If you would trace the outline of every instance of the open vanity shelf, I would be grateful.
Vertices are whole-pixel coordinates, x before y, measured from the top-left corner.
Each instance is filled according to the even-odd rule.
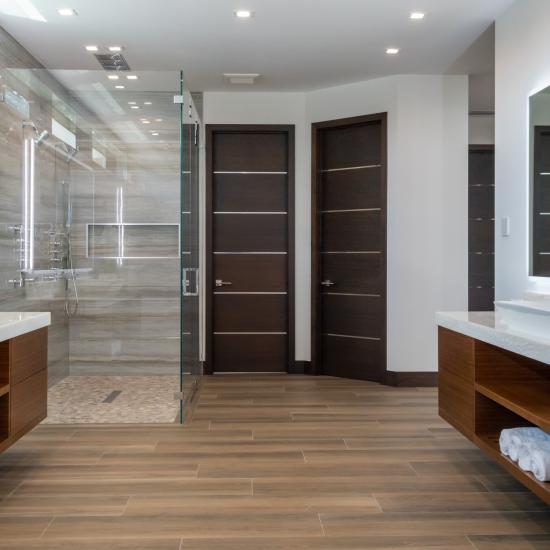
[[[531,474],[520,469],[518,465],[502,454],[499,448],[499,438],[501,429],[526,426],[537,426],[550,434],[550,366],[440,326],[439,331],[439,411],[441,416],[542,499],[550,504],[550,482],[541,483]]]

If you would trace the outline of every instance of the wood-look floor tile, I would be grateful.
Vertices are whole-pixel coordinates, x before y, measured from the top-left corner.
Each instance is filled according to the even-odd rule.
[[[194,497],[191,506],[188,496],[165,495],[163,496],[134,496],[130,497],[124,514],[130,516],[138,515],[143,516],[160,514],[164,516],[173,515],[177,516],[182,515],[205,514],[213,510],[220,514],[231,513],[237,511],[250,514],[275,512],[298,513],[313,512],[317,513],[350,510],[366,513],[382,513],[377,501],[373,496],[367,495],[327,496],[222,496],[210,497]]]
[[[92,517],[56,517],[42,537],[46,540],[73,538],[95,539],[110,538],[170,538],[176,536],[184,538],[247,536],[276,536],[280,537],[303,536],[322,536],[322,530],[318,514],[314,513],[280,513],[272,512],[251,514],[225,511],[223,515],[215,513],[173,516],[156,515],[152,516]]]
[[[49,550],[394,550],[406,548],[410,550],[516,550],[550,548],[549,510],[521,485],[437,416],[437,392],[431,389],[391,388],[354,380],[304,376],[248,375],[206,377],[193,418],[186,427],[166,425],[130,426],[40,426],[0,457],[0,549]]]
[[[376,499],[384,512],[483,512],[500,511],[504,512],[525,511],[548,511],[547,505],[530,492],[508,493],[450,493],[420,494],[374,494]]]
[[[476,550],[548,550],[550,547],[550,535],[473,535],[468,538]]]
[[[217,463],[201,463],[199,467],[198,478],[241,478],[245,477],[262,478],[318,478],[321,482],[327,478],[345,478],[370,476],[374,477],[383,476],[390,470],[395,478],[418,478],[408,463],[369,463],[348,465],[344,466],[337,464],[316,464],[312,463],[292,464],[274,461],[252,462],[253,461],[226,463],[221,456]]]
[[[378,493],[416,493],[485,492],[483,485],[478,481],[458,476],[450,476],[446,477],[436,476],[424,479],[410,476],[396,477],[386,472],[386,477],[382,474],[369,477],[350,477],[330,478],[322,477],[311,479],[304,478],[254,479],[254,495],[284,496],[313,495],[323,496],[336,495],[370,495]]]
[[[35,541],[28,540],[17,542],[18,541],[9,542],[0,540],[0,549],[3,550],[180,550],[181,542],[181,538],[164,539],[158,538],[152,539],[126,540],[128,541],[103,539],[98,544],[98,541],[89,542],[82,538],[73,539],[50,541],[41,540]]]
[[[59,496],[50,495],[46,496],[11,496],[1,503],[0,510],[0,516],[12,516],[17,515],[21,516],[36,515],[48,516],[71,515],[121,515],[124,511],[128,500],[127,496],[117,497],[85,494],[81,495]]]
[[[352,513],[320,514],[321,520],[326,534],[330,536],[349,535],[382,535],[389,532],[414,536],[432,536],[437,533],[449,535],[482,535],[523,534],[548,534],[550,530],[550,512],[497,512],[415,513],[360,514]]]
[[[222,454],[228,453],[271,452],[275,452],[313,450],[342,450],[346,449],[346,443],[342,438],[305,440],[298,438],[271,441],[251,440],[237,441],[239,442],[229,441],[193,441],[192,446],[193,450],[199,452],[216,452]],[[185,441],[175,441],[171,442],[160,442],[156,447],[155,451],[162,453],[171,453],[188,450],[190,446],[189,442]]]
[[[252,485],[250,480],[224,479],[156,479],[123,480],[114,479],[109,481],[91,480],[24,481],[15,492],[14,496],[44,495],[83,495],[88,494],[121,496],[147,494],[149,495],[178,494],[190,496],[197,495],[251,495]]]
[[[369,464],[378,462],[382,463],[411,462],[416,465],[419,462],[428,462],[431,464],[435,461],[459,461],[486,462],[492,465],[481,453],[478,449],[458,450],[438,450],[434,449],[424,450],[408,449],[407,451],[397,450],[346,450],[342,451],[324,450],[305,450],[304,454],[306,462],[311,463],[352,464],[356,463]]]
[[[368,536],[354,537],[347,536],[337,537],[281,538],[236,538],[227,540],[207,539],[183,540],[181,550],[284,550],[419,550],[473,550],[472,546],[468,541],[466,537],[445,535],[418,537],[388,535],[375,537]]]

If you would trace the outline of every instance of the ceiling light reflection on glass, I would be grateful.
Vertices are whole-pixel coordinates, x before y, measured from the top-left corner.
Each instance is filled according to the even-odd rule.
[[[386,53],[389,55],[395,55],[399,53],[399,48],[391,47],[386,49]]]
[[[122,51],[122,47],[120,46],[109,46],[109,48],[108,48],[110,52],[120,52]]]
[[[57,10],[57,11],[60,16],[69,17],[78,15],[77,14],[77,13],[74,9],[70,8],[61,8]]]
[[[89,45],[85,46],[85,49],[90,52],[97,52],[99,50],[98,46],[94,45]]]
[[[412,12],[410,15],[410,19],[415,20],[420,20],[424,19],[425,15],[425,13],[421,12]]]
[[[113,80],[118,80],[119,78],[119,76],[117,75],[108,75],[108,79]]]
[[[129,80],[137,80],[138,78],[138,76],[136,75],[127,75],[126,79],[127,78]]]
[[[118,89],[123,89],[126,87],[123,85],[116,85],[115,88]]]
[[[237,18],[244,19],[248,19],[252,17],[253,16],[253,12],[249,10],[241,9],[242,10],[237,10],[235,11],[235,15]]]

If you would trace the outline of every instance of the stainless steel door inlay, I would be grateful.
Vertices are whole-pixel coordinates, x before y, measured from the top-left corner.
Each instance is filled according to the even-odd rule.
[[[366,165],[354,167],[335,168],[331,169],[323,169],[319,171],[322,173],[337,172],[344,171],[359,170],[366,169],[379,168],[381,167],[380,163],[375,165]]]
[[[381,338],[375,337],[355,336],[351,335],[335,334],[329,333],[325,333],[322,335],[330,337],[347,338],[364,340],[379,341],[381,340]]]
[[[252,171],[248,172],[249,171],[214,171],[214,174],[219,175],[228,174],[251,175],[286,175],[289,173],[285,171],[283,172],[279,172],[275,171],[275,172]]]
[[[322,214],[343,213],[348,213],[369,212],[380,212],[382,208],[367,208],[365,209],[353,209],[331,210],[322,210],[321,212]]]

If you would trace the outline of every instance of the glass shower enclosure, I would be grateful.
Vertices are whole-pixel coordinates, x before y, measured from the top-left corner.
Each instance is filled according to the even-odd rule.
[[[184,421],[200,382],[199,157],[201,133],[201,118],[180,72],[135,72],[2,69],[0,73],[0,189],[3,199],[0,211],[0,309],[4,311],[52,311],[52,325],[49,331],[49,406],[47,423],[160,423]]]

